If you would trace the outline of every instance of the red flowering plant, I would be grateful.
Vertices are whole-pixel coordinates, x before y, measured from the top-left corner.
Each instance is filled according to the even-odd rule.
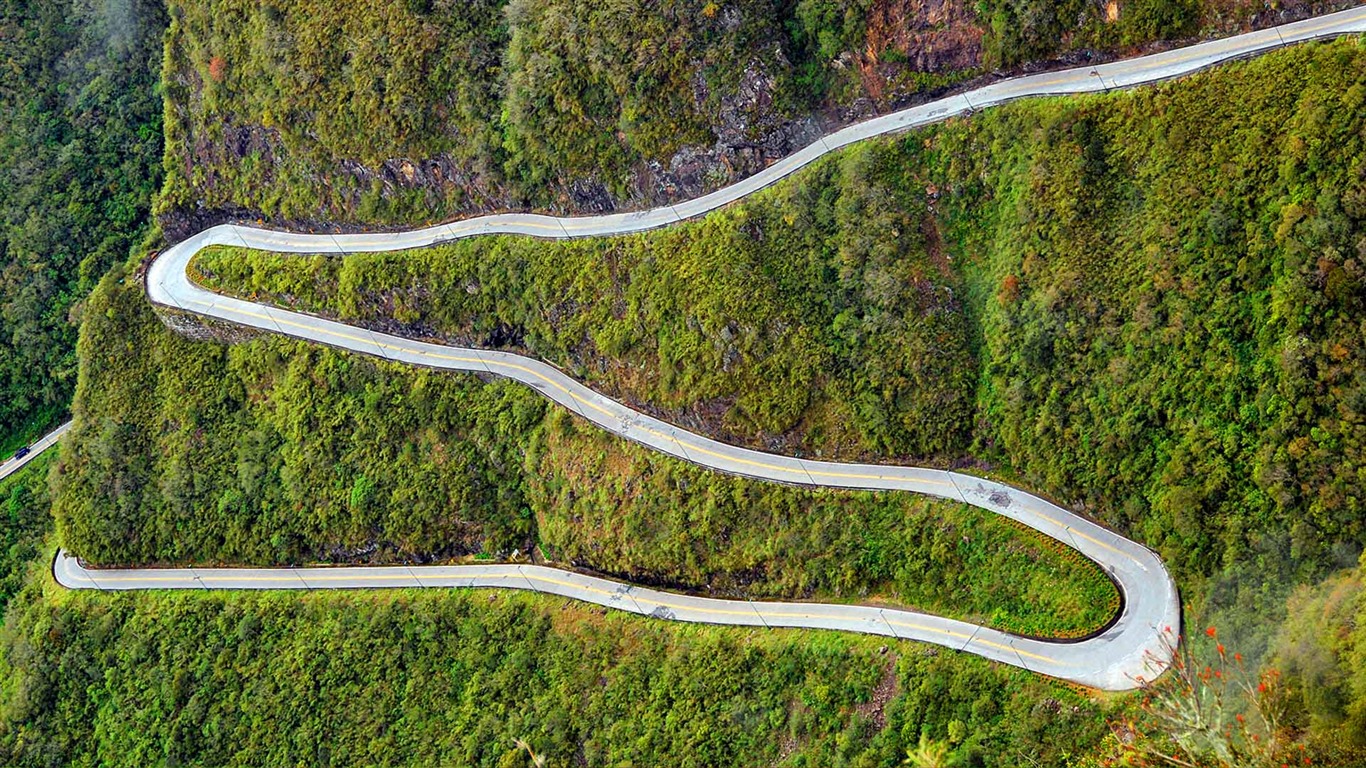
[[[1283,707],[1277,670],[1256,673],[1245,668],[1241,654],[1228,652],[1214,627],[1207,628],[1200,642],[1184,641],[1168,627],[1163,634],[1173,661],[1167,673],[1153,681],[1140,681],[1142,696],[1137,717],[1110,726],[1120,745],[1118,755],[1107,764],[1130,766],[1178,766],[1182,768],[1275,768],[1310,764],[1301,745],[1294,745],[1280,726]]]

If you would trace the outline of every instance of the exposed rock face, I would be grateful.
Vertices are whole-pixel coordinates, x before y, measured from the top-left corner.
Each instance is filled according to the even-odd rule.
[[[865,49],[857,58],[864,89],[878,102],[899,97],[895,84],[907,72],[934,73],[974,70],[981,65],[984,32],[971,3],[961,0],[876,0],[869,10]]]
[[[712,125],[715,141],[711,146],[686,146],[666,160],[641,161],[633,169],[627,194],[618,198],[599,180],[588,176],[551,183],[552,197],[560,202],[544,209],[557,214],[594,214],[649,207],[695,197],[749,175],[802,148],[838,125],[871,116],[877,111],[866,98],[836,114],[814,114],[784,120],[774,109],[775,79],[757,60],[747,67],[734,94],[723,97]],[[360,221],[361,193],[378,186],[386,197],[421,191],[433,202],[458,196],[464,213],[472,215],[525,208],[515,194],[485,169],[472,168],[445,154],[430,158],[391,158],[374,167],[348,159],[315,171],[316,183],[344,201],[348,211],[318,211],[318,218],[263,222],[292,229],[344,231],[360,228],[332,221]],[[289,156],[278,130],[230,123],[223,127],[224,140],[219,143],[206,136],[196,136],[184,161],[187,177],[195,178],[201,195],[227,182],[218,170],[250,162],[258,179],[265,184],[275,181],[274,163]],[[195,209],[177,209],[161,215],[160,224],[171,241],[182,239],[208,226],[229,221],[252,223],[267,217],[248,207],[229,208],[206,205],[202,197]],[[708,95],[699,64],[693,93],[699,108],[705,108]]]
[[[212,341],[230,344],[242,343],[266,335],[261,331],[192,314],[177,309],[154,305],[157,316],[168,329],[187,338],[197,341]]]

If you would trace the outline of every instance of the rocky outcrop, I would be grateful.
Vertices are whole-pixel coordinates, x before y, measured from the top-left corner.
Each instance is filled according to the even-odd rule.
[[[869,8],[865,49],[855,58],[863,86],[871,98],[880,103],[904,98],[909,94],[904,92],[907,73],[944,73],[976,70],[981,66],[984,32],[971,3],[961,0],[878,0]]]

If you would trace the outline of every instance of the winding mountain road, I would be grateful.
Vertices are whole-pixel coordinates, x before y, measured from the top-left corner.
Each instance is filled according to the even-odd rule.
[[[667,593],[548,567],[516,564],[395,567],[172,569],[89,569],[64,551],[53,562],[56,581],[73,589],[306,589],[376,587],[496,587],[530,589],[660,618],[717,624],[835,629],[931,642],[1099,689],[1126,690],[1159,674],[1170,663],[1173,635],[1180,630],[1178,589],[1158,557],[1148,549],[1034,495],[981,478],[935,469],[812,461],[764,453],[717,442],[637,412],[582,385],[544,362],[505,352],[443,346],[378,333],[300,313],[214,294],[188,280],[186,268],[193,255],[209,245],[232,245],[289,253],[343,253],[417,248],[480,234],[518,234],[549,238],[614,235],[655,228],[705,214],[774,183],[829,152],[870,137],[902,131],[1021,97],[1085,92],[1150,83],[1303,40],[1366,31],[1366,8],[1358,8],[1306,21],[1131,60],[1007,80],[845,128],[731,186],[693,200],[646,211],[601,216],[560,218],[534,214],[492,215],[401,233],[344,235],[287,233],[233,225],[215,226],[167,249],[150,266],[146,279],[149,298],[158,305],[412,365],[494,374],[520,381],[600,427],[661,452],[720,471],[797,485],[915,492],[966,503],[1014,519],[1072,547],[1100,565],[1118,585],[1125,599],[1120,617],[1102,633],[1078,642],[1036,640],[927,614],[865,606],[720,600]]]

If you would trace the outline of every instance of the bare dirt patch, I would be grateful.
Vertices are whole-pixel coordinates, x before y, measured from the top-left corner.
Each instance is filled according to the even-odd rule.
[[[945,251],[944,243],[937,218],[931,213],[927,213],[922,218],[920,224],[920,231],[924,241],[927,255],[930,261],[944,278],[952,281],[955,277],[950,260]]]
[[[971,70],[981,66],[983,30],[972,4],[959,0],[877,0],[869,10],[865,49],[858,62],[863,85],[872,99],[881,101],[887,83],[906,70],[928,73]]]
[[[873,691],[869,701],[856,705],[855,710],[858,714],[867,719],[874,725],[877,730],[882,730],[886,725],[885,707],[895,697],[898,687],[896,671],[897,654],[889,651],[886,656],[883,677]]]

